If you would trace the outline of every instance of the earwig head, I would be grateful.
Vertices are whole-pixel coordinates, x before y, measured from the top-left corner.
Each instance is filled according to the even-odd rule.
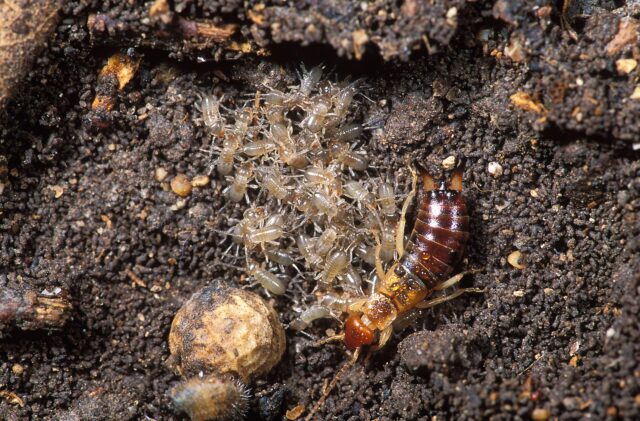
[[[348,349],[353,350],[365,345],[370,345],[374,343],[375,337],[374,332],[364,324],[359,316],[354,314],[348,318],[345,324],[344,341],[345,345]]]

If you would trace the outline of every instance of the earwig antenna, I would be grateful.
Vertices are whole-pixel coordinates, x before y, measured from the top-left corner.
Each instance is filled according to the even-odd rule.
[[[365,94],[361,92],[358,94],[367,100],[372,103],[375,103],[375,101],[365,95],[363,95]]]
[[[222,267],[234,269],[241,271],[246,271],[246,269],[238,266],[223,262],[221,262],[218,264]]]
[[[331,382],[328,386],[324,391],[320,399],[319,399],[305,419],[305,421],[310,421],[318,410],[322,407],[327,398],[335,387],[340,379],[356,362],[360,355],[362,347],[358,347],[355,351],[350,361],[344,364],[342,368],[338,371]]]

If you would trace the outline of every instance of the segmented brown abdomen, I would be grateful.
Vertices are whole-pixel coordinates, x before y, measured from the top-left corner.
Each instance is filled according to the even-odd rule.
[[[441,189],[426,191],[419,205],[416,221],[405,250],[394,269],[393,276],[389,276],[380,284],[378,291],[392,300],[400,314],[412,308],[430,294],[436,286],[448,279],[453,271],[453,266],[461,259],[468,236],[468,227],[469,219],[464,198],[461,192],[456,190]]]
[[[416,221],[407,246],[405,253],[400,262],[407,270],[419,277],[430,290],[450,277],[453,271],[453,267],[462,258],[466,242],[469,236],[468,228],[469,220],[465,201],[461,192],[453,190],[433,190],[426,193],[420,204]]]

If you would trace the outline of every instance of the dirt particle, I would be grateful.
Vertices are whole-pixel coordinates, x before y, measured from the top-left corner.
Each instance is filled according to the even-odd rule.
[[[621,74],[628,74],[637,68],[637,61],[634,59],[620,59],[616,61],[616,67],[617,71]]]
[[[132,286],[136,286],[144,288],[146,288],[146,284],[137,274],[130,270],[126,270],[125,273],[132,281]]]
[[[112,221],[109,217],[108,215],[104,215],[104,214],[100,217],[103,222],[104,222],[107,229],[110,230],[112,229],[113,225]]]
[[[498,178],[502,176],[503,174],[503,167],[497,162],[490,162],[488,165],[487,170],[494,178]]]
[[[508,263],[512,266],[516,268],[521,270],[525,268],[526,266],[521,263],[522,253],[518,250],[516,250],[509,254],[507,258]]]
[[[198,187],[198,188],[207,186],[210,182],[210,178],[208,176],[204,175],[197,175],[199,176],[195,176],[192,180],[191,183],[193,187]]]
[[[456,160],[455,156],[449,156],[443,160],[442,163],[442,167],[446,170],[450,170],[454,168],[456,164]]]
[[[532,413],[532,417],[531,415],[533,421],[546,421],[550,416],[550,412],[548,409],[540,408],[535,408]]]
[[[154,172],[154,176],[156,181],[161,182],[165,180],[168,174],[167,170],[162,167],[157,167]]]
[[[153,17],[160,16],[164,15],[168,13],[170,9],[167,0],[155,0],[149,9],[149,16]]]
[[[545,115],[549,112],[544,105],[538,101],[534,100],[528,93],[520,91],[521,92],[517,92],[510,97],[511,102],[517,107],[523,110],[535,113],[541,115]]]
[[[577,366],[579,361],[580,361],[580,357],[577,355],[575,355],[570,359],[569,364],[570,366],[575,367]]]
[[[23,366],[20,364],[16,363],[12,365],[12,373],[17,376],[21,376],[24,372],[24,366]]]
[[[360,29],[353,32],[353,43],[355,58],[360,61],[364,53],[365,49],[365,44],[370,40],[365,30]]]
[[[618,31],[612,40],[606,45],[606,51],[609,56],[612,56],[619,52],[624,47],[629,44],[635,43],[637,39],[638,22],[634,19],[629,18],[621,21],[618,27]]]
[[[192,188],[192,184],[186,176],[182,174],[178,174],[172,179],[171,183],[171,188],[174,193],[183,198],[187,197],[191,194]]]
[[[52,185],[54,186],[49,186],[49,191],[50,189],[53,193],[55,198],[57,199],[61,197],[63,195],[64,191],[63,187],[62,187],[58,185]]]
[[[505,47],[504,54],[508,57],[515,62],[522,62],[525,58],[524,50],[522,46],[521,41],[517,38],[515,38]]]
[[[172,211],[176,212],[182,209],[186,206],[187,202],[185,199],[181,198],[177,200],[170,208]]]
[[[446,15],[446,21],[449,26],[453,27],[457,27],[458,19],[458,11],[456,7],[452,7],[447,10]]]
[[[2,397],[6,399],[8,403],[13,404],[11,405],[16,405],[22,408],[25,404],[23,399],[13,392],[6,390],[0,390],[0,397]]]
[[[289,410],[286,411],[286,418],[291,421],[298,419],[304,412],[305,410],[305,406],[303,405],[298,405],[293,408]]]

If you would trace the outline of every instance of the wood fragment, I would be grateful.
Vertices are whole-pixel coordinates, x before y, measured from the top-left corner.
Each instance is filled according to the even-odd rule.
[[[636,43],[638,35],[638,27],[640,26],[637,20],[630,18],[620,21],[618,27],[618,31],[612,40],[606,45],[606,51],[608,56],[612,56],[616,54],[627,45]]]
[[[40,293],[30,288],[16,289],[3,286],[0,290],[0,328],[14,326],[24,330],[51,329],[59,329],[63,327],[70,317],[72,306],[65,293],[59,289],[51,293],[46,290]]]
[[[548,113],[548,109],[544,105],[538,101],[534,100],[528,93],[520,91],[510,96],[511,102],[517,107],[523,110],[535,113],[541,115],[545,115]]]

